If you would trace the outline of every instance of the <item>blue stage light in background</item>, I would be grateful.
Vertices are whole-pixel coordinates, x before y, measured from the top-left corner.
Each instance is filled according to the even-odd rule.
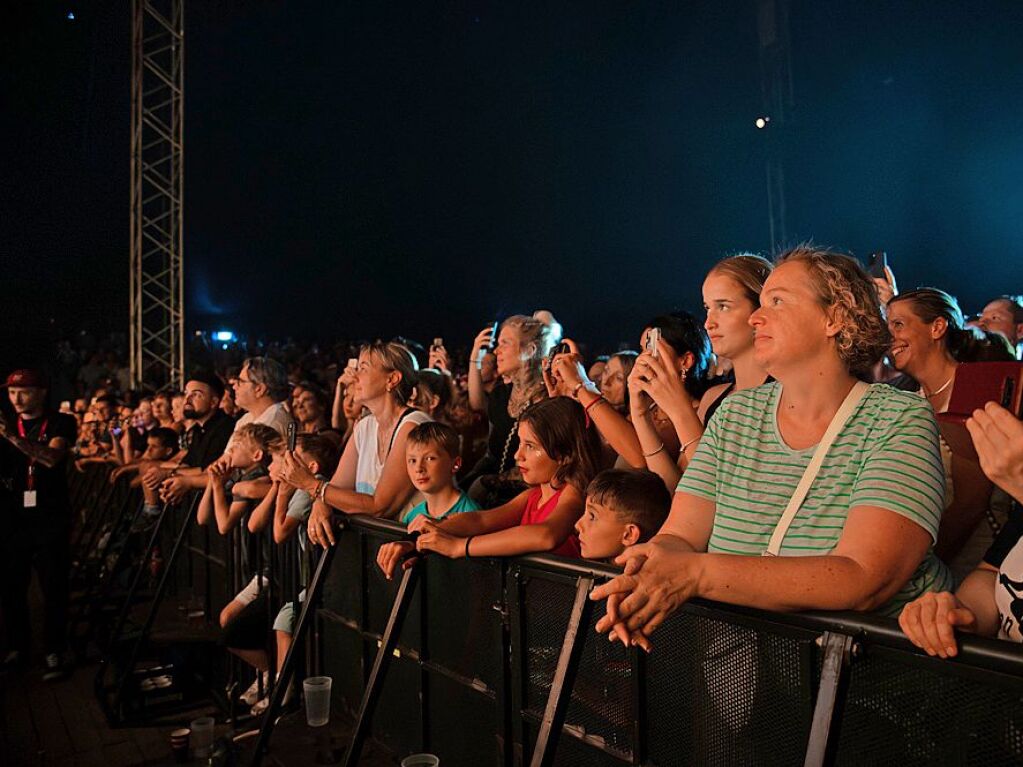
[[[76,17],[73,11],[68,11],[66,15],[66,19],[70,21],[75,21]]]
[[[231,343],[236,340],[236,336],[232,331],[226,330],[215,331],[213,335],[214,339],[219,342]]]

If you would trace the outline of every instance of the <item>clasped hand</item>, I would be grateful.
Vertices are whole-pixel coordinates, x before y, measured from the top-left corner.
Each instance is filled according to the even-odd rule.
[[[614,560],[624,568],[623,574],[596,588],[590,594],[591,600],[607,599],[607,614],[597,622],[597,632],[609,634],[609,641],[620,641],[627,646],[636,645],[648,652],[653,648],[648,637],[663,621],[697,593],[700,555],[693,552],[685,542],[675,536],[661,535],[649,543],[632,546]]]

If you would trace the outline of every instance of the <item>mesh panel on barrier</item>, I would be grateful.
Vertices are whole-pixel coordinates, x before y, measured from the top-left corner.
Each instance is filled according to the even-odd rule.
[[[557,748],[553,763],[555,767],[618,767],[627,762],[621,758],[593,747],[568,734],[563,732],[558,741]],[[525,722],[524,727],[524,736],[527,747],[525,753],[527,763],[532,754],[540,727],[538,722]]]
[[[428,691],[428,704],[427,717],[430,741],[428,750],[440,757],[441,765],[473,767],[501,764],[500,744],[496,738],[501,729],[494,700],[439,673],[429,673],[427,677]]]
[[[1017,685],[1015,691],[975,681],[950,673],[950,662],[935,660],[929,669],[919,664],[907,665],[871,655],[868,647],[867,656],[854,661],[840,733],[839,764],[865,765],[898,763],[902,765],[1000,765],[1019,764],[1023,748],[1023,687]]]
[[[605,614],[605,604],[595,604],[588,625],[584,628],[582,653],[570,703],[565,720],[567,725],[581,728],[585,734],[600,738],[607,747],[628,758],[634,750],[633,726],[636,716],[633,695],[633,672],[628,652],[619,642],[612,643],[595,631],[596,622]]]
[[[321,619],[321,637],[323,645],[323,673],[333,678],[332,695],[334,707],[353,715],[357,713],[364,690],[362,660],[363,643],[360,635],[348,627],[328,619]]]
[[[351,531],[337,535],[337,551],[324,584],[323,597],[324,607],[352,621],[360,623],[362,614],[361,579],[362,565],[361,536]]]
[[[635,717],[632,692],[632,671],[627,652],[620,644],[613,644],[595,632],[595,624],[604,613],[604,604],[593,605],[590,621],[581,629],[583,642],[577,674],[565,720],[567,726],[578,728],[587,735],[600,739],[606,747],[626,758],[634,751],[632,732]],[[546,706],[575,595],[575,585],[530,574],[523,582],[523,593],[526,640],[525,672],[527,676],[526,709],[541,717]]]
[[[466,678],[481,680],[491,691],[497,688],[502,670],[502,655],[494,651],[501,643],[501,614],[493,608],[502,602],[501,567],[491,561],[453,561],[443,557],[427,557],[424,576],[427,593],[427,649],[430,660],[445,667]]]
[[[379,546],[394,539],[367,535],[365,542],[366,549],[365,572],[366,583],[367,619],[366,630],[379,634],[383,634],[393,605],[401,577],[397,574],[389,582],[376,564],[376,557]],[[421,648],[421,608],[420,587],[417,583],[416,592],[412,597],[398,640],[400,646],[417,649]]]
[[[812,635],[798,640],[682,612],[667,621],[653,637],[654,648],[647,661],[647,705],[650,760],[659,765],[752,765],[795,764],[802,763],[812,715],[811,690],[815,688],[814,673],[804,659],[812,646]]]
[[[542,714],[546,705],[573,603],[575,590],[574,584],[556,581],[524,572],[522,580],[522,616],[524,624],[525,638],[523,668],[527,681],[524,708]]]
[[[422,751],[421,732],[421,683],[420,668],[418,664],[403,657],[396,657],[391,660],[372,723],[372,731],[379,740],[397,752],[416,750]],[[366,646],[372,657],[378,649],[373,641]]]

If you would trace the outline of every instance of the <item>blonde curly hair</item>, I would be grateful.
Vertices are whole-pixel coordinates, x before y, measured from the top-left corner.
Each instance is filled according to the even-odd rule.
[[[850,256],[806,243],[788,249],[777,258],[777,263],[800,262],[806,266],[819,302],[833,322],[839,323],[839,330],[835,338],[838,355],[851,374],[860,378],[868,379],[874,365],[880,361],[890,346],[891,337],[882,313],[876,285],[857,260]]]

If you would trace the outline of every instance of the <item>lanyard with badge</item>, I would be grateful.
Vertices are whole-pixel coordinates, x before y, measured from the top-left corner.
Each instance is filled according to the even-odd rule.
[[[26,484],[26,488],[23,495],[23,507],[27,509],[37,507],[37,492],[35,488],[36,461],[33,457],[28,457],[28,463]],[[48,421],[44,420],[40,428],[36,441],[40,443],[44,443]],[[23,419],[19,417],[18,422],[18,432],[20,437],[27,440],[27,434]]]

